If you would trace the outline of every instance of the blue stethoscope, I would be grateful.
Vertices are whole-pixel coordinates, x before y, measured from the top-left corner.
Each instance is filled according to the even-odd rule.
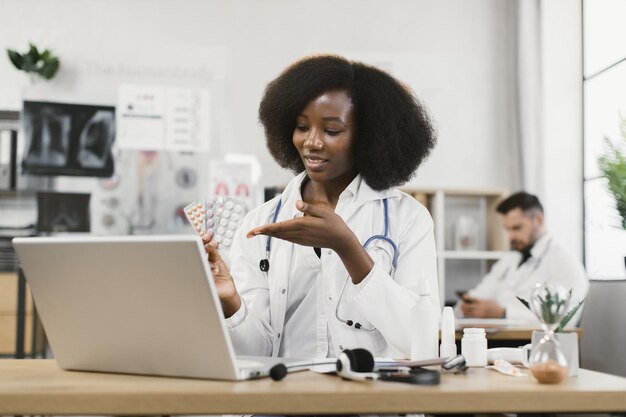
[[[374,235],[367,239],[363,245],[363,248],[367,250],[368,246],[374,241],[379,240],[386,242],[391,246],[393,253],[391,265],[392,267],[392,277],[397,265],[399,252],[396,244],[389,236],[389,226],[388,203],[387,198],[383,199],[384,215],[384,233],[381,235]],[[335,314],[337,320],[349,326],[353,326],[356,329],[371,331],[375,330],[375,327],[366,327],[357,322],[348,319],[344,319],[339,316],[339,307],[349,278],[347,276],[339,296],[336,307]],[[266,258],[261,260],[259,264],[260,271],[268,273],[270,266],[269,262],[271,251],[271,242],[272,236],[268,236],[266,242]],[[272,223],[276,223],[278,215],[282,206],[282,199],[279,198],[272,217]]]

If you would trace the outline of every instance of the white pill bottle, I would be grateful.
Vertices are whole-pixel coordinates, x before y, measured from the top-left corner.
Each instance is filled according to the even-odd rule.
[[[465,328],[463,331],[464,334],[461,343],[461,353],[465,358],[467,367],[482,367],[487,366],[487,340],[484,328]]]

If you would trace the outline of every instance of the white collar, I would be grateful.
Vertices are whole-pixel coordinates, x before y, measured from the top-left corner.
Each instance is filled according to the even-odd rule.
[[[372,189],[359,173],[351,182],[341,194],[340,197],[348,195],[353,196],[357,207],[368,201],[377,200],[381,200],[387,198],[400,198],[401,194],[398,190],[391,188],[379,191]],[[301,189],[302,183],[306,178],[306,170],[292,179],[288,184],[284,192],[287,196],[296,195],[294,191]]]
[[[544,256],[550,245],[551,237],[545,232],[535,243],[531,249],[531,256],[535,258],[539,258]]]

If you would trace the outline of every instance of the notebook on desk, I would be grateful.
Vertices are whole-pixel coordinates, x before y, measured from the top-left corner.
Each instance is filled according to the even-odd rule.
[[[236,357],[229,336],[202,242],[198,236],[53,237],[15,238],[13,242],[55,358],[63,369],[231,380],[239,380],[268,375],[272,366],[278,363],[301,364],[309,361],[278,358]]]

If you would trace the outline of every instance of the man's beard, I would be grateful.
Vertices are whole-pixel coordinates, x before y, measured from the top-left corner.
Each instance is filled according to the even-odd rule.
[[[513,249],[516,250],[521,253],[529,252],[533,247],[541,236],[539,232],[535,231],[531,237],[529,243],[524,245],[522,248],[518,248],[516,244],[523,244],[522,242],[518,240],[514,240],[510,241],[510,244]]]
[[[530,250],[534,246],[534,242],[532,243],[526,244],[520,247],[519,246],[523,244],[519,241],[511,241],[510,244],[512,249],[513,249],[519,252],[526,252]]]

